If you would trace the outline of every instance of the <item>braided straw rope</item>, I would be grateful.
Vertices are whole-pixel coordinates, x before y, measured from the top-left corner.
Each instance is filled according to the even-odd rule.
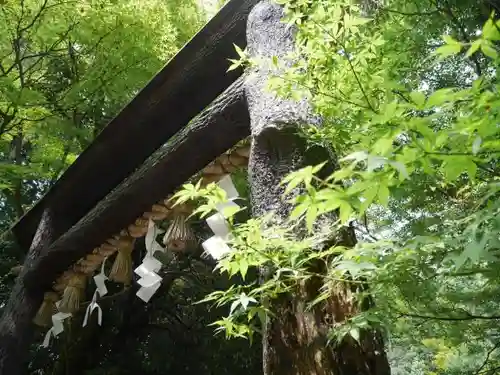
[[[171,219],[179,215],[188,216],[192,211],[192,207],[188,204],[172,207],[173,203],[170,201],[171,195],[165,199],[158,203],[153,205],[150,211],[146,212],[132,224],[115,236],[96,248],[89,254],[79,260],[68,270],[63,273],[55,282],[53,286],[53,290],[59,293],[63,292],[71,279],[77,274],[84,274],[89,276],[99,269],[104,259],[119,250],[122,241],[127,241],[127,237],[138,238],[143,237],[147,233],[149,220],[160,221],[167,219]],[[218,181],[225,175],[247,165],[249,156],[249,145],[243,145],[223,154],[203,169],[201,173],[202,181],[203,186]]]

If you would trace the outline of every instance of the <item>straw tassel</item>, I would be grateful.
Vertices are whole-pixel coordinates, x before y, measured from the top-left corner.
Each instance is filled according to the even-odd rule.
[[[185,215],[179,215],[175,217],[165,234],[163,241],[164,245],[170,250],[176,252],[184,252],[189,249],[190,245],[194,244],[195,240],[195,236],[191,226],[187,223]]]
[[[133,239],[127,235],[125,234],[120,235],[122,236],[115,236],[115,238],[108,239],[107,242],[113,246],[119,251],[121,247],[126,247],[132,244],[133,244]]]
[[[57,309],[55,304],[59,299],[59,295],[55,292],[46,292],[42,303],[33,321],[37,325],[42,327],[46,327],[51,325],[52,321],[52,315],[56,313]]]
[[[132,277],[132,259],[131,254],[133,250],[134,246],[134,241],[132,237],[125,237],[127,238],[122,238],[110,240],[107,241],[118,247],[118,253],[116,257],[109,275],[110,280],[128,285],[130,284]]]
[[[67,270],[60,276],[58,278],[54,284],[53,286],[53,290],[57,292],[62,293],[74,273],[72,270]]]
[[[155,220],[153,221],[161,220],[165,219],[168,215],[169,214],[165,212],[149,211],[151,212],[146,212],[143,214],[143,218],[148,219]]]
[[[114,254],[117,250],[118,249],[114,246],[108,243],[105,243],[99,247],[98,250],[99,254],[100,254],[104,257],[110,256],[110,255]]]
[[[93,274],[92,273],[99,268],[99,264],[97,263],[93,263],[95,264],[88,263],[90,264],[81,264],[74,269],[78,270],[76,271],[87,275]]]
[[[88,254],[84,259],[80,261],[80,264],[85,267],[92,267],[97,265],[98,268],[100,264],[101,264],[105,257],[105,256],[99,253],[91,253],[93,254]]]
[[[152,207],[152,211],[154,212],[158,212],[167,213],[171,210],[163,205],[159,204],[154,204]]]
[[[171,219],[173,220],[178,216],[180,216],[186,218],[192,213],[194,209],[193,206],[187,203],[183,203],[185,204],[180,204],[172,208],[172,214],[173,218]]]
[[[74,313],[79,309],[81,300],[83,297],[83,293],[85,288],[86,280],[86,275],[82,273],[75,273],[69,280],[68,284],[64,290],[63,296],[59,305],[59,311],[63,313]]]
[[[91,274],[99,268],[104,258],[105,257],[100,254],[90,254],[83,260],[82,260],[80,264],[82,268],[81,272],[85,273],[86,274]]]

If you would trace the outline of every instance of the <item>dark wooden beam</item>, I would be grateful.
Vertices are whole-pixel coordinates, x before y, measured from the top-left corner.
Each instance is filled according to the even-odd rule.
[[[241,75],[241,70],[226,73],[229,65],[227,59],[235,56],[233,43],[242,47],[246,45],[245,32],[247,15],[257,0],[231,0],[198,34],[183,47],[180,51],[149,83],[104,129],[95,140],[68,169],[48,193],[22,218],[13,226],[13,232],[21,248],[28,250],[42,214],[48,207],[53,214],[63,218],[64,225],[57,229],[56,238],[60,236],[87,213],[114,188],[143,163],[145,159],[191,120]]]
[[[204,111],[167,143],[158,149],[141,167],[101,201],[87,214],[43,252],[32,267],[25,273],[24,282],[25,287],[34,293],[40,293],[49,288],[58,275],[67,269],[81,257],[131,223],[154,204],[171,193],[210,162],[235,144],[249,135],[249,118],[246,100],[243,91],[244,75],[235,82]]]

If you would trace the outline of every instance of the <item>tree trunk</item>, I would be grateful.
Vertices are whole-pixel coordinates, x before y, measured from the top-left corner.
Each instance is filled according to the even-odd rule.
[[[308,311],[305,306],[318,295],[321,279],[313,280],[297,285],[293,294],[285,294],[270,303],[270,308],[277,317],[268,320],[263,335],[264,375],[389,375],[390,371],[380,334],[375,331],[362,331],[358,341],[348,335],[338,344],[327,344],[327,331],[335,324],[341,323],[359,311],[354,292],[348,284],[339,284],[332,293],[329,299],[322,304],[318,304]],[[272,67],[263,63],[251,74],[246,87],[246,91],[251,120],[252,145],[249,164],[249,173],[253,214],[259,216],[274,210],[278,222],[286,219],[293,207],[283,197],[283,187],[279,185],[283,178],[293,170],[330,159],[326,150],[308,148],[304,139],[297,135],[298,126],[305,123],[319,123],[319,119],[312,116],[307,101],[296,102],[280,99],[267,92],[265,86]],[[280,7],[270,2],[265,1],[258,4],[249,16],[247,35],[250,56],[268,58],[275,56],[283,58],[294,49],[293,28],[280,22],[284,12]],[[351,230],[335,234],[335,241],[346,246],[353,246],[356,238]],[[320,220],[319,229],[329,229],[334,218],[326,217]],[[316,272],[324,271],[317,267]]]
[[[32,321],[43,299],[43,291],[30,292],[25,287],[23,281],[24,276],[44,248],[54,240],[54,222],[52,216],[47,209],[42,216],[42,217],[22,270],[16,281],[15,285],[3,313],[0,323],[0,375],[20,375],[26,373],[28,366],[27,357],[34,329]]]

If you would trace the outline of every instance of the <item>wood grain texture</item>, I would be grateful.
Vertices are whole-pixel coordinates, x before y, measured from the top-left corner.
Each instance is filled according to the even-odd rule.
[[[171,193],[210,162],[235,144],[249,135],[249,116],[243,88],[245,77],[240,77],[204,111],[167,143],[161,147],[132,175],[123,182],[70,229],[56,240],[38,259],[24,277],[24,283],[29,290],[41,293],[48,288],[58,275],[83,256],[128,225],[154,204]]]
[[[54,214],[64,218],[65,226],[57,229],[56,238],[60,236],[87,213],[114,188],[143,163],[145,159],[191,120],[242,74],[241,70],[227,72],[228,64],[227,58],[236,57],[233,42],[243,48],[246,44],[245,32],[247,15],[258,0],[231,0],[207,25],[188,42],[129,104],[107,125],[95,140],[68,169],[47,194],[23,217],[14,226],[12,230],[21,248],[27,250],[31,243],[42,213],[46,208],[50,208]]]

